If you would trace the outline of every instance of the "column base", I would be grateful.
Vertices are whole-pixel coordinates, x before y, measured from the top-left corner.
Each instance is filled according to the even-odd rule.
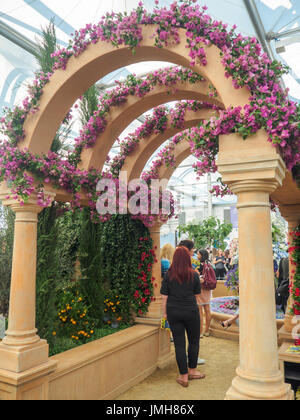
[[[137,317],[135,319],[136,323],[150,325],[158,327],[159,341],[158,357],[157,362],[157,367],[160,369],[164,369],[174,362],[175,356],[172,351],[171,346],[170,336],[170,332],[160,328],[160,319],[143,318]]]
[[[159,358],[157,364],[158,369],[160,369],[162,370],[167,368],[172,364],[175,362],[175,356],[172,352],[168,352],[170,353],[163,355],[160,357]]]
[[[49,400],[49,375],[56,369],[56,362],[50,361],[41,365],[21,373],[9,372],[9,371],[0,369],[0,400]]]
[[[9,346],[3,343],[4,342],[0,343],[0,370],[3,370],[16,373],[20,373],[28,370],[37,366],[47,363],[49,359],[49,347],[46,340],[40,340],[36,343],[31,345],[23,346]]]
[[[279,372],[278,376],[271,378],[247,378],[244,374],[244,377],[238,376],[233,379],[232,385],[226,394],[225,400],[294,400],[294,393],[291,388],[291,385],[287,384],[283,382],[283,375]]]

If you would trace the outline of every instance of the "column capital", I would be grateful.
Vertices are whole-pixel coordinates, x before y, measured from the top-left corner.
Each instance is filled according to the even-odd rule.
[[[153,233],[160,233],[160,230],[161,228],[164,224],[164,222],[155,222],[155,224],[154,225],[149,227],[149,230],[150,234]]]
[[[26,202],[22,202],[7,188],[0,188],[0,200],[4,206],[10,207],[14,213],[18,214],[19,213],[33,213],[37,214],[41,212],[44,207],[38,204],[38,194],[33,192],[29,198]],[[50,199],[50,203],[54,200],[55,196],[54,192],[47,191],[43,191],[45,197]]]
[[[243,187],[247,191],[259,191],[272,193],[280,184],[281,186],[286,174],[286,167],[276,148],[268,142],[267,134],[262,129],[254,135],[244,140],[239,134],[233,134],[220,136],[219,143],[219,155],[217,163],[219,173],[221,173],[223,182],[229,185],[231,190],[236,188],[239,193]]]
[[[278,184],[275,180],[271,180],[251,179],[246,180],[234,181],[230,183],[230,189],[236,194],[243,192],[257,192],[268,193],[270,194],[277,188]]]

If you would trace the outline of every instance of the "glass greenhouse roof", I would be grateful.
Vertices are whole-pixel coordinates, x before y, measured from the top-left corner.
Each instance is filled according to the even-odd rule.
[[[36,48],[37,39],[41,33],[41,29],[47,27],[52,20],[55,26],[58,42],[63,46],[67,45],[72,33],[89,23],[97,23],[103,15],[109,12],[128,12],[137,6],[139,0],[8,0],[0,0],[0,115],[4,106],[11,107],[19,102],[25,96],[26,86],[32,78],[37,66],[33,53]],[[256,36],[259,40],[270,57],[290,66],[290,73],[284,77],[284,84],[290,88],[290,95],[293,100],[300,101],[300,66],[299,61],[300,25],[300,0],[198,0],[197,4],[208,7],[207,13],[211,15],[214,19],[222,21],[230,26],[237,25],[237,31],[247,36]],[[144,74],[167,63],[148,62],[132,65],[121,69],[107,76],[99,82],[104,88],[110,87],[114,80],[125,78],[129,73]],[[178,169],[173,179],[192,178],[191,171],[183,163],[182,170]],[[134,131],[141,122],[141,118],[126,129],[122,136]],[[143,0],[144,6],[149,10],[153,9],[155,0]],[[169,6],[174,0],[160,0],[160,6]],[[115,145],[111,153],[113,155],[119,150]],[[194,181],[190,179],[191,189]],[[73,133],[75,137],[77,129],[75,128]]]
[[[119,12],[129,11],[136,7],[140,0],[75,0],[0,0],[0,110],[5,106],[11,106],[23,96],[24,85],[32,76],[33,72],[36,68],[36,64],[31,52],[35,49],[37,37],[41,34],[41,29],[46,27],[51,19],[54,23],[60,45],[66,45],[73,32],[89,23],[97,23],[105,13],[112,11]],[[291,67],[290,74],[284,77],[285,85],[290,88],[290,94],[293,99],[300,100],[300,67],[298,58],[300,35],[299,25],[300,17],[300,2],[295,0],[222,0],[222,8],[219,0],[198,0],[199,5],[207,5],[209,14],[214,18],[227,23],[231,26],[237,23],[237,31],[249,36],[257,36],[261,43],[272,58],[278,59]],[[101,81],[108,84],[116,78],[125,77],[129,72],[144,73],[158,67],[158,63],[142,63],[122,69]],[[145,7],[150,10],[154,7],[154,0],[144,0]],[[170,5],[173,0],[160,0],[160,6]]]

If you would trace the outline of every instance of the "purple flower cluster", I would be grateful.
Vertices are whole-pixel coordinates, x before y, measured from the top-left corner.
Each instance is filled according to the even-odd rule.
[[[133,75],[128,76],[124,82],[117,84],[119,85],[108,93],[103,93],[99,98],[99,103],[98,108],[88,122],[80,131],[79,135],[75,140],[75,151],[72,158],[74,162],[79,160],[82,149],[86,148],[90,148],[94,146],[98,138],[105,130],[107,123],[106,116],[113,108],[126,102],[130,96],[135,96],[141,98],[146,95],[157,86],[164,87],[171,93],[172,88],[180,82],[188,81],[192,84],[204,80],[201,76],[188,69],[184,69],[180,67],[172,67],[164,70],[159,70],[149,73],[146,78],[138,78]],[[208,95],[213,94],[209,91]]]
[[[116,47],[123,45],[128,47],[134,52],[141,42],[143,25],[154,25],[153,44],[160,48],[184,42],[183,37],[179,36],[179,28],[185,29],[185,40],[192,65],[198,64],[205,66],[207,61],[205,48],[212,43],[219,48],[226,77],[231,77],[234,88],[246,87],[249,91],[250,101],[244,108],[238,107],[219,111],[215,118],[209,121],[205,121],[187,132],[192,154],[198,158],[195,168],[199,175],[216,170],[215,158],[218,152],[218,137],[223,134],[238,133],[245,139],[260,129],[266,130],[270,142],[278,147],[289,170],[297,168],[300,160],[300,106],[287,98],[289,93],[282,89],[278,79],[288,70],[279,63],[270,61],[255,38],[245,37],[235,33],[235,27],[228,31],[226,26],[222,22],[216,21],[206,14],[206,7],[202,8],[192,0],[183,0],[178,2],[174,1],[169,7],[155,7],[153,12],[147,12],[141,3],[132,13],[123,15],[111,13],[103,17],[98,24],[90,25],[76,32],[68,47],[57,51],[53,55],[55,62],[52,73],[45,74],[39,71],[29,91],[29,96],[25,98],[21,106],[4,110],[4,117],[0,120],[2,133],[10,140],[3,142],[0,148],[0,180],[9,180],[13,194],[24,200],[35,190],[42,195],[42,185],[51,182],[73,194],[75,206],[79,205],[81,188],[85,191],[90,199],[91,205],[95,207],[97,196],[95,189],[98,180],[104,175],[93,171],[79,171],[77,167],[82,149],[86,147],[93,147],[98,136],[104,131],[107,124],[106,116],[110,109],[123,103],[132,95],[143,97],[155,86],[165,86],[171,91],[179,80],[199,81],[203,79],[189,70],[174,68],[161,72],[154,72],[145,79],[130,78],[110,93],[105,93],[100,99],[99,107],[86,126],[82,129],[76,142],[75,151],[64,159],[53,153],[39,157],[31,155],[28,151],[20,151],[16,146],[24,137],[24,122],[29,114],[37,112],[44,86],[50,81],[53,73],[58,69],[66,69],[70,57],[77,57],[86,50],[89,45],[101,42],[110,43]],[[188,101],[182,103],[170,113],[164,106],[156,108],[152,117],[134,134],[121,143],[121,154],[113,161],[111,176],[116,177],[126,158],[140,140],[155,132],[163,132],[166,128],[169,120],[174,127],[183,128],[185,110],[208,105]],[[169,149],[160,152],[160,161],[166,164],[174,165],[171,145]],[[211,96],[216,95],[216,90],[212,87]],[[46,204],[40,194],[39,202]],[[153,165],[153,171],[157,170],[158,166]]]

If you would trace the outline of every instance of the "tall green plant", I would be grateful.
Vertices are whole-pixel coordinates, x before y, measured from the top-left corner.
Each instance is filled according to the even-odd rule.
[[[87,124],[94,112],[98,109],[99,97],[100,90],[96,85],[92,85],[84,94],[80,102],[79,111],[81,124],[83,125]]]
[[[37,47],[35,55],[36,60],[39,66],[41,71],[45,73],[50,73],[56,60],[51,56],[55,51],[59,49],[59,45],[57,41],[56,31],[55,26],[52,19],[47,27],[42,28],[42,33],[41,37],[37,41]],[[69,150],[68,139],[71,133],[72,125],[67,117],[66,118],[54,137],[51,147],[51,151],[55,153],[63,153]]]
[[[231,233],[233,228],[231,223],[224,222],[223,224],[218,218],[211,217],[198,224],[190,223],[187,225],[181,225],[178,229],[180,234],[188,234],[190,239],[194,240],[196,248],[206,248],[207,246],[211,247],[215,245],[219,248],[225,249],[226,245],[224,241],[227,236]]]
[[[89,208],[85,208],[81,214],[80,221],[80,227],[78,256],[80,263],[80,269],[81,273],[80,280],[80,290],[83,293],[90,308],[90,314],[98,323],[102,322],[104,306],[104,296],[103,285],[101,279],[101,257],[99,251],[99,232],[101,232],[101,226],[92,222]],[[85,125],[96,110],[98,105],[99,90],[96,85],[92,85],[84,94],[80,102],[79,110],[81,126]]]
[[[52,55],[59,47],[57,40],[55,26],[52,19],[48,26],[42,29],[42,33],[41,37],[37,39],[37,46],[35,56],[37,62],[42,72],[47,73],[52,72],[53,65],[55,64],[55,59]]]
[[[61,250],[58,251],[59,243],[59,237],[62,233],[57,222],[57,207],[55,202],[51,207],[43,210],[39,215],[38,228],[37,255],[37,277],[36,281],[37,291],[37,305],[36,322],[39,333],[42,337],[47,339],[50,344],[52,340],[52,334],[56,317],[56,301],[57,291],[59,287],[62,272],[60,262]],[[52,53],[59,48],[57,41],[55,27],[52,20],[47,27],[42,30],[42,35],[37,42],[37,52],[35,56],[41,71],[45,73],[51,72],[54,64]],[[56,134],[51,147],[52,152],[63,153],[67,148],[65,145],[71,130],[71,124],[66,119]]]
[[[0,314],[3,314],[6,318],[8,315],[9,302],[10,284],[11,277],[12,259],[13,250],[14,234],[14,227],[15,215],[9,208],[0,206],[0,211]]]
[[[57,318],[58,296],[60,296],[62,291],[66,289],[73,284],[74,278],[75,264],[77,259],[81,224],[81,215],[79,211],[74,213],[69,211],[57,217],[57,206],[53,203],[52,206],[43,210],[39,216],[38,233],[37,282],[37,326],[40,335],[48,341],[51,346],[53,339],[52,333],[55,329]]]
[[[81,224],[82,220],[81,213],[80,211],[66,211],[65,213],[56,219],[58,234],[56,250],[56,256],[59,268],[59,280],[62,290],[68,287],[69,283],[75,281],[75,266],[78,256],[78,251],[80,239]]]
[[[52,334],[55,328],[56,310],[56,302],[58,267],[56,256],[56,249],[58,233],[56,222],[56,209],[54,203],[52,206],[43,210],[39,215],[38,229],[37,250],[37,275],[36,279],[37,297],[36,325],[41,337],[46,339],[50,345],[53,337]]]
[[[101,279],[101,271],[102,267],[101,260],[101,256],[99,251],[100,243],[100,237],[102,226],[102,224],[96,224],[91,221],[90,210],[87,208],[83,210],[81,217],[79,243],[79,256],[81,276],[80,277],[80,291],[85,297],[87,303],[90,308],[89,311],[91,317],[99,324],[102,322],[104,306],[104,294],[103,285]]]

